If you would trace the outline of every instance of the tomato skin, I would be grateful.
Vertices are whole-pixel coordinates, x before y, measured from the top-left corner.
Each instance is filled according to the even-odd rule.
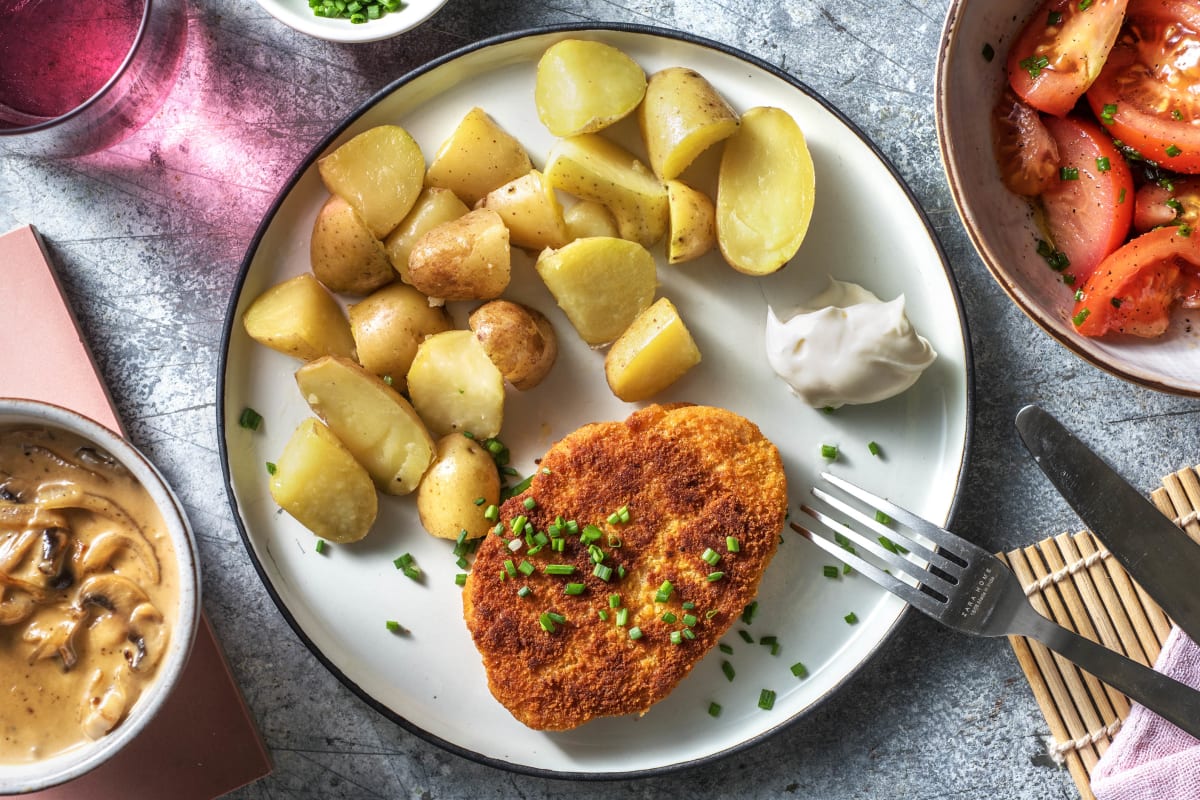
[[[1200,70],[1197,66],[1195,53],[1200,49],[1200,5],[1191,0],[1131,0],[1126,24],[1101,73],[1087,94],[1088,103],[1113,136],[1145,158],[1177,172],[1200,175],[1200,127],[1194,121],[1200,117]]]
[[[1009,51],[1007,68],[1010,87],[1033,108],[1060,117],[1070,112],[1096,79],[1119,32],[1129,0],[1096,0],[1085,10],[1081,10],[1079,0],[1046,0],[1027,22]],[[1045,59],[1044,65],[1033,64],[1040,59]],[[1056,24],[1049,24],[1053,18],[1061,20]]]
[[[1073,117],[1062,118],[1046,117],[1044,122],[1058,149],[1061,169],[1078,170],[1078,179],[1064,179],[1056,175],[1053,185],[1042,193],[1041,200],[1049,233],[1055,248],[1063,252],[1069,260],[1069,272],[1079,282],[1086,280],[1105,257],[1120,247],[1128,236],[1133,213],[1135,193],[1131,171],[1106,134],[1092,122]],[[1108,170],[1100,169],[1097,159],[1107,159]]]
[[[1188,225],[1194,229],[1200,229],[1200,178],[1173,178],[1169,181],[1148,183],[1142,186],[1136,193],[1133,225],[1136,231],[1143,232],[1160,226],[1181,223]]]
[[[1081,289],[1081,299],[1076,303],[1073,314],[1076,331],[1091,338],[1109,333],[1119,333],[1149,338],[1161,335],[1168,327],[1172,306],[1181,299],[1191,306],[1200,291],[1200,232],[1185,235],[1179,227],[1171,226],[1150,231],[1135,238],[1106,258]]]

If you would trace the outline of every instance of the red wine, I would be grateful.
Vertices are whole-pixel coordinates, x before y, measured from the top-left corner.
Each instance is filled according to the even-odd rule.
[[[145,0],[107,0],[97,3],[87,3],[76,0],[0,0],[0,120],[19,125],[21,115],[42,118],[58,117],[78,107],[102,88],[114,75],[128,56],[136,38],[145,8]]]

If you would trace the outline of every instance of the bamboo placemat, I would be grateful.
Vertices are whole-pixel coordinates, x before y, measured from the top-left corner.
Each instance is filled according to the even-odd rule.
[[[1085,531],[1073,535],[1065,533],[1001,555],[1025,585],[1035,609],[1056,622],[1144,664],[1153,665],[1172,626],[1169,619],[1090,532]],[[1084,800],[1095,800],[1090,788],[1090,773],[1129,713],[1130,703],[1125,696],[1037,643],[1020,636],[1009,640],[1054,738],[1052,755],[1067,766]],[[1200,465],[1164,477],[1163,486],[1152,491],[1151,498],[1160,511],[1182,528],[1181,532],[1200,545]]]

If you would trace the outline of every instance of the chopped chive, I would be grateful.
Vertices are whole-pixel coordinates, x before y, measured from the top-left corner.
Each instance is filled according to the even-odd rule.
[[[403,633],[404,629],[397,620],[387,620],[385,624],[387,630],[396,633]]]
[[[696,636],[693,630],[689,628],[685,628],[680,631],[683,638],[690,640],[694,640]]]
[[[314,549],[317,554],[323,554],[326,550],[327,546],[325,540],[321,539],[318,539],[315,545]]]
[[[610,581],[613,572],[612,568],[606,565],[597,563],[593,570],[593,575],[601,580],[606,582]]]
[[[668,601],[674,590],[673,583],[669,580],[664,580],[657,591],[655,597],[655,602],[664,603]]]
[[[745,642],[749,644],[754,644],[754,640],[752,635],[747,631],[743,629],[739,629],[738,633]]]
[[[846,623],[852,625],[857,624],[858,620],[857,615],[853,612],[851,612],[845,616],[844,619]]]
[[[473,502],[475,506],[481,506],[487,502],[486,498],[482,496],[476,498]]]
[[[825,565],[822,570],[825,578],[836,579],[839,575],[839,570],[837,566],[829,565]]]
[[[744,623],[748,625],[752,623],[753,619],[758,612],[759,604],[757,600],[754,600],[745,607],[742,613],[741,618]]]
[[[691,614],[686,614],[682,617],[682,621],[684,625],[690,628],[696,625],[698,621],[697,617]]]
[[[876,521],[884,525],[890,524],[892,520],[884,511],[876,510],[874,517]]]
[[[517,592],[517,596],[524,598],[530,595],[533,592],[529,586],[525,585],[520,588]]]
[[[564,588],[564,594],[571,595],[578,595],[582,594],[585,588],[585,584],[581,583],[567,583]]]
[[[735,553],[740,551],[740,543],[736,536],[726,536],[726,546],[727,552]]]
[[[672,612],[668,611],[661,616],[661,620],[666,623],[671,624],[675,623],[678,619],[676,615]]]
[[[822,444],[820,449],[821,457],[827,460],[836,460],[838,456],[838,448],[836,445]]]
[[[539,617],[539,624],[543,630],[549,633],[553,633],[557,631],[556,625],[549,612],[543,612]]]
[[[561,564],[547,564],[544,568],[544,573],[551,575],[572,575],[576,570],[575,565]]]
[[[706,620],[710,620],[717,616],[720,612],[719,609],[711,609],[706,611],[704,616]]]
[[[760,696],[758,702],[758,708],[765,710],[771,710],[774,706],[776,695],[774,691],[767,689],[761,689]]]
[[[722,571],[716,571],[708,574],[705,578],[710,582],[714,582],[723,579],[726,574]]]
[[[247,407],[243,409],[239,418],[239,426],[248,430],[257,431],[261,426],[264,418],[254,408]]]
[[[842,569],[842,574],[847,575],[851,574],[852,570],[850,564],[844,562]]]
[[[681,604],[681,608],[684,610],[691,610],[695,608],[695,603],[691,601],[686,601]]]
[[[601,621],[608,621],[608,615],[607,610],[601,609],[598,612],[598,616]]]
[[[455,576],[455,584],[460,587],[464,586],[467,579],[467,573],[457,573]]]
[[[1079,180],[1080,173],[1078,167],[1071,167],[1065,166],[1060,168],[1060,179],[1066,181]]]
[[[721,652],[727,654],[731,654],[734,652],[732,647],[730,645],[723,643],[719,643],[718,647]]]
[[[1072,321],[1075,326],[1078,327],[1084,323],[1090,314],[1090,310],[1088,308],[1084,308],[1079,312],[1073,316]]]
[[[1048,15],[1047,22],[1047,26],[1055,26],[1061,24],[1063,16],[1060,12],[1054,11],[1050,11]]]
[[[790,670],[795,677],[803,679],[808,676],[808,671],[805,665],[801,662],[797,662],[791,666]]]
[[[674,645],[678,645],[682,644],[683,638],[682,634],[680,630],[672,630],[669,635],[669,641]]]
[[[526,497],[522,503],[523,507],[527,510],[534,510],[537,506],[536,500],[532,497]]]
[[[873,456],[879,456],[881,452],[880,446],[873,440],[868,442],[867,446],[869,453]]]
[[[1104,156],[1102,157],[1096,158],[1096,165],[1099,172],[1107,172],[1111,170],[1111,163],[1109,157]]]
[[[269,475],[275,475],[277,471],[277,465],[274,463],[269,461],[265,463],[266,470]]]
[[[1043,55],[1030,56],[1023,59],[1018,62],[1020,67],[1028,72],[1031,78],[1035,79],[1039,77],[1043,68],[1049,67],[1049,58]]]
[[[631,640],[637,640],[642,638],[643,634],[641,628],[636,626],[629,629],[628,635]]]
[[[715,718],[720,716],[722,708],[718,703],[714,702],[710,702],[708,706],[708,713],[710,716]]]
[[[736,674],[734,668],[730,662],[722,660],[721,665],[721,669],[728,681],[732,682],[734,679]]]
[[[616,615],[616,625],[623,627],[627,624],[628,618],[628,609],[623,607],[618,609]]]
[[[608,596],[608,603],[609,607],[615,609],[621,607],[621,595],[613,593]]]
[[[772,646],[778,643],[778,637],[774,635],[768,635],[760,637],[759,642],[760,645]]]
[[[505,559],[503,563],[503,568],[509,577],[515,578],[517,573],[515,565],[512,559]]]
[[[499,508],[493,504],[487,506],[483,513],[485,519],[490,522],[497,522],[499,515]]]
[[[715,566],[720,560],[722,556],[710,547],[705,549],[701,556],[702,560],[711,566]]]
[[[526,559],[522,559],[517,568],[519,572],[520,572],[527,577],[533,574],[536,568]]]
[[[1180,148],[1173,144],[1170,144],[1165,150],[1166,155],[1173,158],[1178,156],[1183,152]]]

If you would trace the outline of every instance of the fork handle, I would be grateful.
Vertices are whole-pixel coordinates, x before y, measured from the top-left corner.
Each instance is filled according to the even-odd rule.
[[[1200,739],[1200,692],[1186,685],[1039,616],[1038,620],[1029,620],[1029,631],[1026,635],[1040,642],[1173,724],[1194,737]]]

